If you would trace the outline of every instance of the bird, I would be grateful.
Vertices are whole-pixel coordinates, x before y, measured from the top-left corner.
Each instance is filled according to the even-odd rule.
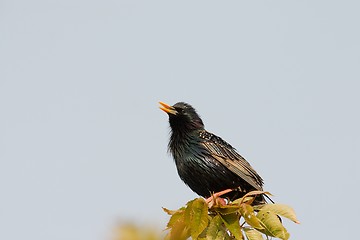
[[[161,110],[168,114],[170,127],[170,139],[168,145],[168,149],[172,156],[175,162],[178,174],[183,182],[191,188],[197,194],[205,198],[209,198],[215,193],[228,189],[233,190],[222,196],[231,201],[242,197],[248,192],[257,190],[263,192],[263,180],[260,176],[246,160],[228,143],[220,137],[212,133],[205,130],[204,124],[197,112],[190,104],[183,102],[179,102],[171,106],[163,102],[159,102]],[[263,204],[266,202],[263,195],[258,195],[253,203],[254,205]]]

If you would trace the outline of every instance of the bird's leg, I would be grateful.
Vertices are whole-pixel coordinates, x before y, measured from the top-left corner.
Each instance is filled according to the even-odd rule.
[[[206,199],[205,198],[206,203],[210,205],[210,207],[214,205],[215,203],[219,203],[221,205],[226,205],[226,203],[225,199],[221,198],[218,198],[221,196],[234,190],[232,189],[228,189],[212,194],[212,196]]]

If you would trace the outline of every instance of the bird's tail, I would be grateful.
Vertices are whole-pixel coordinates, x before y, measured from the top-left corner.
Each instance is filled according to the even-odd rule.
[[[264,198],[265,197],[264,199],[266,202],[265,198],[270,201],[270,202],[274,204],[275,203],[267,194],[263,194]]]

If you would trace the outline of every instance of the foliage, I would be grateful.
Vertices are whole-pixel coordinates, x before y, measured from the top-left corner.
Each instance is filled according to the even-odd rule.
[[[124,224],[117,227],[116,228],[114,232],[114,235],[112,239],[117,240],[158,240],[163,239],[163,238],[156,228],[152,228],[154,227],[137,226],[133,224]]]
[[[252,206],[255,197],[260,194],[268,194],[270,193],[259,191],[253,191],[241,198],[229,203],[224,203],[223,199],[213,196],[211,201],[207,201],[202,198],[197,198],[188,202],[186,206],[174,211],[163,208],[165,212],[171,216],[167,226],[168,233],[165,238],[167,240],[184,240],[189,238],[201,240],[216,240],[237,239],[260,240],[266,237],[273,237],[285,240],[289,239],[289,234],[283,225],[279,216],[287,218],[298,224],[299,222],[292,208],[286,205],[280,204],[268,204]]]

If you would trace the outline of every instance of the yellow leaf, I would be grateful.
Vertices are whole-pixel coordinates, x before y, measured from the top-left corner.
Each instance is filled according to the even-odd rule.
[[[244,218],[247,223],[251,226],[258,229],[263,229],[263,226],[262,226],[260,221],[256,216],[254,212],[254,210],[252,206],[248,204],[244,203],[242,204],[241,204],[239,209],[241,214]]]
[[[189,208],[190,214],[190,223],[186,223],[190,226],[190,230],[192,238],[195,239],[201,234],[208,225],[208,207],[206,202],[202,198],[198,198],[193,201],[191,205],[187,207],[186,211],[188,211],[188,207]]]
[[[235,214],[231,214],[222,216],[221,217],[226,227],[234,236],[237,240],[243,239],[242,236],[241,230],[240,223],[239,224],[240,217],[238,214],[234,213]]]
[[[266,204],[260,209],[266,211],[270,211],[278,215],[282,216],[291,220],[294,222],[299,224],[300,222],[297,220],[295,212],[290,206],[282,204]]]
[[[282,224],[278,216],[274,213],[270,211],[268,211],[260,210],[257,215],[257,217],[261,222],[264,228],[262,229],[257,229],[260,231],[266,234],[266,235],[276,237],[281,239],[286,240],[289,238],[289,234],[285,228]]]
[[[178,211],[174,210],[170,210],[166,208],[162,207],[162,208],[164,211],[165,212],[169,215],[172,215]]]
[[[264,240],[263,235],[258,231],[254,229],[244,228],[243,227],[246,236],[248,240]]]
[[[210,222],[209,226],[207,230],[206,236],[207,240],[213,240],[217,239],[218,236],[220,231],[225,228],[221,225],[223,224],[221,217],[218,215],[214,216]]]
[[[184,211],[177,211],[179,212],[175,212],[171,217],[167,225],[168,228],[171,228],[180,221],[184,222]]]
[[[239,206],[237,205],[226,205],[222,206],[214,206],[210,209],[212,212],[216,212],[222,214],[220,215],[225,215],[235,213],[239,211]]]

